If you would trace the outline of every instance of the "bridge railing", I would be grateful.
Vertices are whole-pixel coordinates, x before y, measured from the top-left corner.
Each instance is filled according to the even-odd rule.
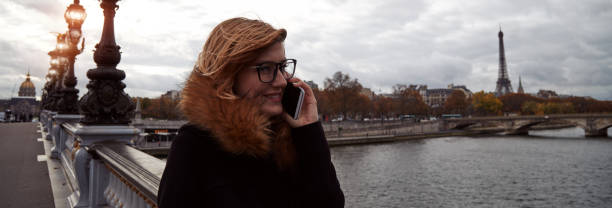
[[[140,151],[128,145],[116,142],[106,142],[93,145],[92,149],[100,159],[106,171],[111,172],[108,174],[108,182],[104,191],[104,196],[108,204],[112,206],[135,207],[156,207],[157,195],[161,176],[165,166],[165,162]]]
[[[43,126],[53,142],[52,159],[58,160],[62,167],[70,195],[66,197],[67,203],[70,207],[120,207],[124,208],[137,207],[157,207],[157,193],[161,177],[165,166],[165,162],[141,151],[130,145],[130,141],[140,132],[136,129],[128,126],[96,126],[92,127],[84,126],[78,123],[81,116],[77,115],[55,115],[51,112],[43,111],[41,117]]]

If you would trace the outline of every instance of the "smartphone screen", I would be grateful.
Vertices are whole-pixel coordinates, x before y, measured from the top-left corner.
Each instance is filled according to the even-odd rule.
[[[284,93],[281,101],[283,106],[284,111],[288,113],[294,120],[297,120],[300,113],[304,95],[304,90],[301,88],[293,86],[293,84],[289,83],[288,83],[284,90]]]

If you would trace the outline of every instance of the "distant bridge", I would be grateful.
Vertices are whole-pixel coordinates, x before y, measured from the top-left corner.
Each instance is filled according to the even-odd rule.
[[[522,135],[527,134],[530,128],[536,125],[554,121],[560,121],[583,128],[585,132],[585,136],[592,137],[607,137],[607,129],[612,126],[612,114],[563,114],[561,115],[546,115],[524,116],[510,116],[488,117],[457,118],[449,119],[444,119],[441,128],[447,130],[453,129],[457,130],[466,129],[475,125],[480,124],[480,125],[493,126],[505,129],[507,134],[517,134]]]
[[[136,128],[140,129],[140,134],[133,142],[134,146],[138,149],[152,155],[166,155],[170,148],[172,142],[174,138],[178,133],[178,129],[183,125],[188,122],[184,120],[163,120],[141,119],[135,119],[132,124]]]

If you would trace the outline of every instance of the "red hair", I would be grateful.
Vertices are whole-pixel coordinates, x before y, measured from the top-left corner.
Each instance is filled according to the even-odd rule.
[[[198,56],[194,69],[184,87],[190,86],[190,82],[197,82],[199,78],[208,77],[214,81],[214,87],[217,91],[217,96],[224,99],[236,99],[237,97],[232,90],[235,78],[238,72],[254,62],[264,50],[276,43],[285,41],[287,33],[285,29],[275,29],[271,25],[260,20],[253,20],[245,18],[233,18],[224,21],[215,27],[210,34],[202,50]]]

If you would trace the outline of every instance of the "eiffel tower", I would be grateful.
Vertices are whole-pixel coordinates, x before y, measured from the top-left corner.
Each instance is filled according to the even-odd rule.
[[[513,92],[510,80],[509,80],[506,61],[505,54],[504,44],[503,41],[503,33],[501,30],[501,26],[498,34],[499,42],[499,70],[495,94],[497,97]]]

